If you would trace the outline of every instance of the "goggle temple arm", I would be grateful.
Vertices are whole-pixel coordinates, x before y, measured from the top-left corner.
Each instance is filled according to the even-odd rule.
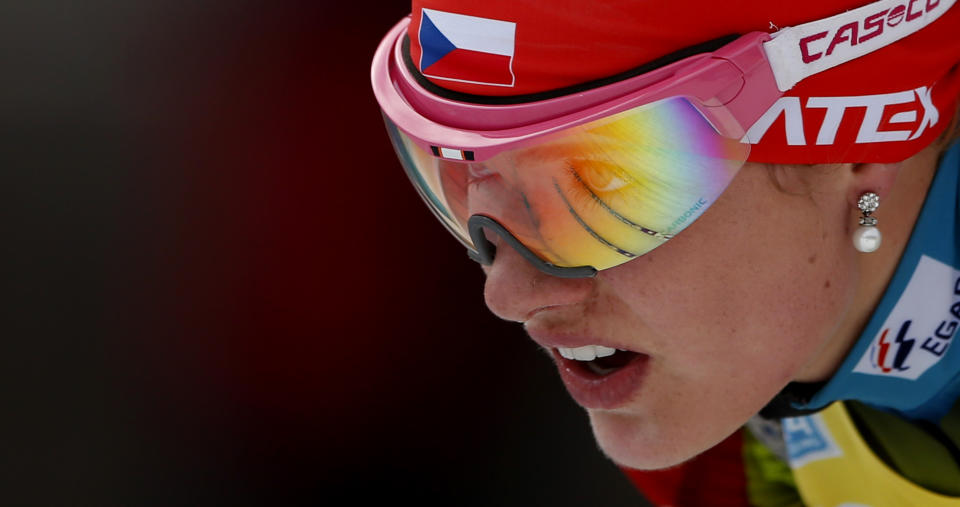
[[[468,254],[471,259],[485,266],[492,265],[496,252],[496,247],[487,238],[483,230],[486,229],[496,233],[504,242],[515,250],[527,261],[540,271],[548,275],[561,278],[591,278],[597,276],[597,270],[590,266],[568,267],[560,267],[541,259],[518,240],[505,228],[492,218],[481,215],[472,215],[468,221],[468,231],[476,251],[468,249]]]

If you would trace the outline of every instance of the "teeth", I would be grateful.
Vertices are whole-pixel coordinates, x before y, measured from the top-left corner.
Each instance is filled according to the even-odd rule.
[[[567,359],[573,359],[581,361],[591,361],[599,357],[605,357],[613,355],[618,349],[597,345],[588,345],[583,347],[569,348],[558,347],[557,349],[561,356]]]

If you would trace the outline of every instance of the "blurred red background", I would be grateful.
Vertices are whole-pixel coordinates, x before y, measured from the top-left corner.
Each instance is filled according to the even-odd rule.
[[[0,44],[0,126],[6,182],[2,216],[11,224],[4,235],[5,363],[4,451],[0,455],[0,499],[10,505],[356,504],[379,497],[440,505],[643,505],[642,499],[595,447],[585,415],[567,397],[551,363],[515,325],[499,321],[483,307],[481,271],[420,202],[391,151],[368,81],[370,58],[381,36],[409,10],[409,2],[354,3],[237,1],[37,1],[4,7]]]

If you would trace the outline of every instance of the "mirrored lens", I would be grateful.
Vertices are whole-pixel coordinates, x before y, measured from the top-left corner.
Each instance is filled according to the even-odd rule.
[[[598,270],[616,266],[663,244],[699,217],[720,195],[747,158],[750,146],[720,135],[690,102],[682,98],[671,98],[539,138],[533,142],[502,152],[480,163],[439,158],[419,146],[387,120],[392,141],[409,176],[435,214],[466,246],[473,248],[467,232],[467,219],[477,213],[494,219],[543,260],[562,267],[592,266]]]

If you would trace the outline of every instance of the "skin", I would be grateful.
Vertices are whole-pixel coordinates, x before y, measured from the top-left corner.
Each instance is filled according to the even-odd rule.
[[[611,410],[587,409],[593,431],[602,450],[618,464],[640,469],[658,469],[676,465],[712,447],[738,429],[789,382],[826,380],[837,369],[871,314],[895,268],[923,202],[944,143],[938,143],[902,163],[819,166],[775,166],[747,163],[717,202],[702,217],[669,242],[638,259],[605,271],[592,279],[558,279],[539,272],[508,247],[498,248],[494,264],[486,268],[485,300],[489,308],[501,318],[522,323],[530,334],[567,334],[626,343],[651,357],[645,382],[629,402]],[[884,242],[878,251],[866,255],[855,250],[850,239],[860,214],[856,204],[859,194],[873,190],[882,196],[877,215]]]

